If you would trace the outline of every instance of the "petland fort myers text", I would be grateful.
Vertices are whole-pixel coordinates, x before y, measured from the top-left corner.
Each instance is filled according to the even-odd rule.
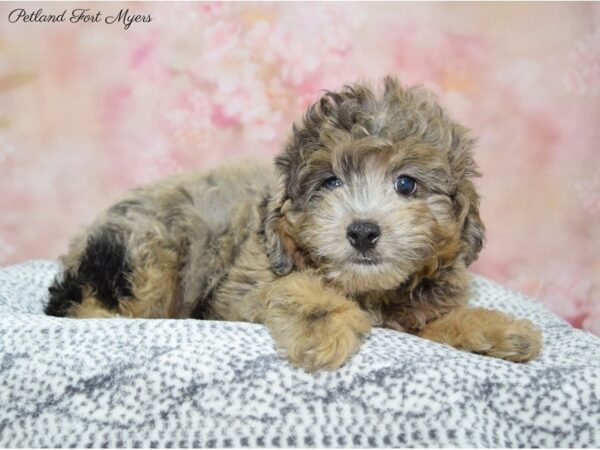
[[[64,10],[58,13],[47,13],[41,8],[35,11],[28,11],[24,8],[18,8],[11,11],[8,15],[8,21],[11,23],[54,23],[69,22],[74,24],[79,23],[90,23],[121,24],[125,30],[128,30],[132,24],[152,22],[152,18],[150,14],[133,14],[127,9],[121,9],[116,13],[105,14],[101,11],[93,11],[89,9],[80,8],[69,10]]]

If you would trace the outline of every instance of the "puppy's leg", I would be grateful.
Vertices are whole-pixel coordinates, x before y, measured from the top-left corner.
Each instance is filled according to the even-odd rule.
[[[131,239],[132,243],[128,249],[132,267],[131,272],[128,278],[130,282],[132,295],[129,297],[120,299],[118,306],[119,313],[127,317],[144,318],[180,318],[181,306],[181,299],[178,293],[178,256],[176,251],[168,245],[168,242],[159,235],[155,235],[151,233],[145,233]]]
[[[125,239],[122,233],[116,230],[108,228],[100,229],[89,236],[83,235],[76,240],[72,246],[70,253],[64,258],[65,270],[57,276],[49,290],[49,301],[45,309],[46,314],[61,317],[67,316],[84,318],[101,317],[114,317],[119,314],[117,309],[120,299],[131,296],[131,286],[128,279],[130,271],[130,266],[128,262]]]
[[[274,282],[266,294],[267,305],[265,322],[279,347],[292,363],[312,371],[320,369],[334,369],[343,365],[359,347],[363,336],[369,331],[371,326],[368,315],[354,302],[323,285],[319,279],[306,273],[293,273]]]
[[[541,333],[529,320],[520,320],[506,314],[497,311],[475,308],[460,307],[455,309],[438,319],[428,323],[419,336],[438,342],[446,344],[459,349],[516,362],[526,362],[536,357],[541,349]]]

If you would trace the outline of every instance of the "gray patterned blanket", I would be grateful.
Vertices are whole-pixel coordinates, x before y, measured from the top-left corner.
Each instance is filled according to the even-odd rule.
[[[33,261],[0,269],[0,447],[319,447],[361,447],[414,446],[433,447],[600,446],[600,338],[574,329],[536,303],[478,276],[473,279],[473,304],[496,308],[530,319],[543,328],[545,348],[539,360],[522,365],[462,352],[394,331],[378,329],[371,333],[360,352],[340,371],[311,374],[293,368],[279,356],[265,327],[253,324],[186,320],[138,320],[124,319],[76,320],[45,317],[42,310],[47,288],[59,267],[51,261]]]

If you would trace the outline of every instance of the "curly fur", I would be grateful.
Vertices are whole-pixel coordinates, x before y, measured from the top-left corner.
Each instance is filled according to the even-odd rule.
[[[340,367],[359,347],[362,338],[372,326],[383,326],[415,334],[462,349],[516,361],[533,359],[541,348],[539,332],[531,325],[494,311],[466,309],[468,277],[466,269],[481,251],[485,229],[479,216],[479,198],[472,179],[479,175],[472,154],[473,141],[465,128],[453,121],[425,88],[402,88],[395,79],[387,77],[380,94],[365,84],[350,85],[338,92],[328,92],[308,110],[272,167],[251,163],[198,174],[181,174],[131,192],[73,240],[68,254],[62,259],[66,270],[51,289],[47,314],[81,317],[158,317],[253,321],[267,324],[280,349],[293,363],[311,370]],[[375,247],[362,254],[347,241],[346,228],[356,219],[376,223],[382,232]],[[415,195],[401,196],[394,189],[394,182],[402,174],[418,181]],[[334,190],[322,187],[334,175],[344,183]]]

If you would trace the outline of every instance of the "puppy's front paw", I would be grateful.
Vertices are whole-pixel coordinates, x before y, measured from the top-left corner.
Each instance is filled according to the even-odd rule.
[[[529,320],[516,320],[485,331],[483,337],[484,347],[478,353],[515,362],[526,362],[532,360],[540,353],[542,345],[541,340],[541,333]]]
[[[270,320],[271,333],[287,358],[296,366],[302,367],[310,371],[314,371],[322,369],[331,370],[338,368],[344,364],[359,348],[363,337],[370,329],[370,322],[367,314],[355,305],[347,306],[343,305],[334,309],[325,308],[321,310],[317,309],[299,317],[295,316],[282,317],[275,322]]]
[[[540,352],[542,346],[541,333],[529,320],[522,319],[520,320],[502,312],[478,308],[459,308],[428,324],[420,336],[438,342],[450,345],[458,349],[516,362],[526,362],[536,357]]]

